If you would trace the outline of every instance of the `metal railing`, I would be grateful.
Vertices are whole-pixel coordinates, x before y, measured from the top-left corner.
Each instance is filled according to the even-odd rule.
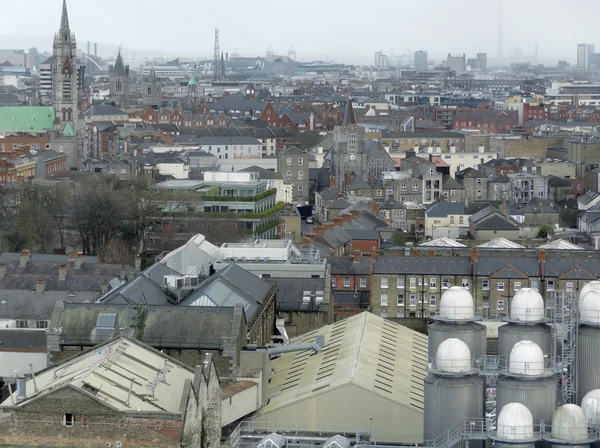
[[[487,419],[483,418],[479,419],[474,418],[472,419],[466,419],[458,423],[434,439],[424,441],[424,446],[431,448],[449,448],[454,446],[464,440],[484,440],[488,438],[488,424]]]
[[[156,348],[188,348],[195,349],[218,350],[223,346],[221,340],[209,340],[194,338],[172,337],[143,337],[141,341]],[[113,336],[100,335],[96,337],[84,336],[77,336],[65,335],[60,337],[59,342],[61,346],[93,346],[103,342],[110,341],[120,333],[116,329]]]
[[[479,364],[478,360],[469,358],[457,359],[433,357],[428,359],[428,370],[433,373],[440,375],[466,375],[479,373]]]

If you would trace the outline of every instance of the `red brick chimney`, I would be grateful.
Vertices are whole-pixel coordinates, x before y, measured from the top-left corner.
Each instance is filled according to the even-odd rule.
[[[358,263],[360,261],[361,255],[360,251],[358,249],[354,251],[353,260],[354,263]]]
[[[412,256],[416,256],[415,257],[419,256],[419,249],[417,248],[413,248],[412,255]]]
[[[371,252],[371,259],[373,263],[376,259],[377,255],[377,250],[375,246],[373,246]]]
[[[430,153],[428,157],[429,161],[429,162],[433,162],[433,155],[431,154]]]
[[[371,207],[375,214],[379,214],[379,205],[378,203],[374,201],[370,201],[369,204],[370,208]]]
[[[350,184],[351,180],[351,176],[348,174],[346,174],[344,180],[344,185],[347,186]]]
[[[335,176],[331,176],[333,177],[330,177],[329,183],[329,187],[334,187],[335,185],[336,180]]]
[[[305,236],[302,240],[301,245],[304,248],[309,248],[310,246],[311,241],[310,238],[306,237],[306,233]]]
[[[304,233],[305,238],[311,241],[316,241],[317,239],[317,234],[313,232],[308,232]],[[322,227],[320,226],[314,226],[317,227]],[[314,228],[313,229],[314,231]]]
[[[325,226],[315,226],[313,227],[313,231],[315,234],[322,235],[325,231]],[[306,234],[305,234],[305,235],[309,236]]]
[[[327,222],[329,223],[324,223],[322,227],[324,228],[324,231],[329,230],[333,230],[336,225],[332,222]]]
[[[332,218],[334,228],[336,226],[340,226],[343,224],[344,220],[341,216],[337,216],[337,217]]]
[[[351,216],[355,218],[359,218],[361,214],[361,212],[357,210],[354,210],[350,211]]]
[[[373,185],[375,181],[375,176],[373,174],[369,174],[368,177],[368,183],[371,185]]]
[[[435,255],[435,248],[431,247],[429,249],[429,256],[434,257]]]
[[[349,213],[345,214],[340,215],[340,219],[341,218],[343,222],[348,222],[352,221],[353,217],[353,215]]]
[[[546,250],[542,248],[538,248],[538,259],[540,264],[540,268],[541,278],[543,279],[545,276],[545,265],[546,259],[547,253],[546,255]]]

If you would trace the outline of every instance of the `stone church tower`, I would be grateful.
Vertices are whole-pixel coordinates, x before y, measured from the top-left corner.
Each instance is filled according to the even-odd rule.
[[[160,107],[162,104],[162,87],[159,79],[156,75],[154,68],[151,68],[149,75],[143,79],[142,87],[142,91],[143,105],[147,106],[156,107]]]
[[[342,125],[334,127],[334,142],[332,166],[335,179],[335,185],[338,190],[342,191],[347,184],[355,177],[368,182],[368,159],[365,150],[365,132],[363,127],[357,125],[354,113],[351,99],[349,98],[347,104],[345,115]]]
[[[78,77],[76,43],[75,35],[70,31],[66,0],[63,0],[61,23],[59,32],[54,36],[52,71],[52,102],[55,112],[55,124],[56,136],[53,143],[53,148],[68,155],[67,163],[69,168],[76,167],[78,163],[77,140],[76,134],[78,130]]]
[[[78,90],[76,44],[75,35],[71,33],[67,11],[66,0],[63,0],[63,6],[60,30],[55,36],[53,48],[52,81],[52,101],[55,111],[57,122],[61,131],[66,124],[70,124],[74,130],[77,119],[77,108]]]
[[[129,66],[124,65],[120,50],[114,66],[109,66],[109,94],[115,101],[117,107],[124,107],[129,105],[130,92],[129,85]]]

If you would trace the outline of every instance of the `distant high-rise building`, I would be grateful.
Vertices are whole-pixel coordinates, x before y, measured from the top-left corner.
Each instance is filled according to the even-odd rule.
[[[477,53],[478,68],[483,71],[486,71],[487,69],[487,53]]]
[[[464,53],[462,56],[453,56],[450,54],[448,54],[446,64],[449,69],[457,74],[462,74],[466,72],[466,57]]]
[[[582,43],[577,45],[577,70],[588,70],[589,66],[589,60],[591,55],[595,53],[595,44],[590,44]]]
[[[414,53],[414,67],[416,71],[426,71],[428,68],[428,55],[427,51],[419,50]]]
[[[379,68],[386,68],[390,65],[389,64],[388,56],[383,53],[382,51],[379,51],[375,53],[374,58],[374,67]]]

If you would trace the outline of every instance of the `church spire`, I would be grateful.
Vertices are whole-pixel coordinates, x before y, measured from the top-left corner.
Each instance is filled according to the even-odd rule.
[[[60,28],[61,34],[66,35],[64,34],[70,35],[69,19],[68,16],[66,0],[63,0],[63,4],[61,22],[61,26]]]
[[[352,104],[352,98],[348,98],[345,114],[342,126],[345,126],[356,125],[356,122]]]

